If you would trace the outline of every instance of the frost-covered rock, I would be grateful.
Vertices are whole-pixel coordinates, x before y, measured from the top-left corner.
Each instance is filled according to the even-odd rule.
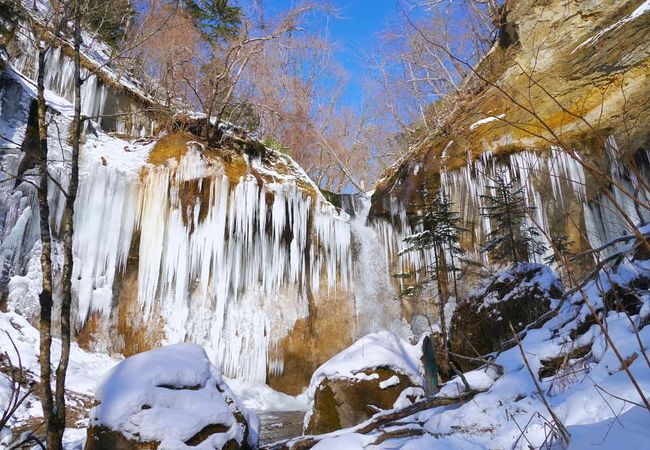
[[[90,450],[172,449],[177,450],[188,448],[209,450],[253,448],[257,443],[259,426],[257,417],[242,407],[222,378],[220,373],[210,362],[202,347],[191,344],[176,344],[135,355],[122,362],[111,371],[98,389],[97,396],[99,403],[91,412],[91,424],[85,449]]]
[[[305,431],[309,434],[320,434],[355,425],[369,418],[380,409],[392,409],[419,400],[423,395],[423,369],[421,361],[422,352],[419,347],[411,345],[393,333],[383,331],[365,336],[321,366],[313,375],[308,392],[310,406],[305,419]]]
[[[451,321],[450,340],[450,348],[453,353],[468,356],[476,356],[476,352],[482,355],[497,350],[502,342],[512,337],[510,322],[518,332],[550,309],[553,301],[559,299],[562,293],[562,285],[556,274],[547,266],[540,264],[520,264],[513,268],[499,273],[486,280],[482,287],[474,291],[466,300],[459,303]],[[477,366],[466,359],[458,359],[457,364],[464,370],[469,370]]]

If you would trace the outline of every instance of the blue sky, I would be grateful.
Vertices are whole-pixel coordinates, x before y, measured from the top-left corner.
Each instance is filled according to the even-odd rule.
[[[377,35],[394,19],[399,16],[399,6],[397,0],[333,0],[329,3],[339,10],[341,18],[333,18],[326,22],[322,17],[323,23],[314,24],[323,30],[327,29],[330,41],[336,45],[337,51],[336,56],[338,61],[346,70],[351,78],[348,88],[343,95],[342,101],[344,105],[356,106],[360,104],[363,86],[362,79],[367,69],[364,57],[364,52],[371,52],[378,44]],[[296,0],[265,0],[265,6],[270,13],[289,8],[294,4]]]
[[[344,66],[351,76],[351,84],[343,99],[345,104],[356,104],[361,96],[362,80],[367,64],[364,58],[364,52],[371,52],[378,44],[377,36],[386,26],[392,20],[399,16],[398,7],[396,0],[337,0],[333,3],[340,9],[342,18],[331,21],[329,29],[332,40],[337,42],[339,50],[338,60]]]

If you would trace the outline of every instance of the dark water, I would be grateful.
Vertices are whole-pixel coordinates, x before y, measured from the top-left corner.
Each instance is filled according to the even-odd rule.
[[[303,419],[306,411],[293,411],[289,412],[271,412],[259,414],[261,424],[260,441],[261,444],[266,444],[302,435]]]

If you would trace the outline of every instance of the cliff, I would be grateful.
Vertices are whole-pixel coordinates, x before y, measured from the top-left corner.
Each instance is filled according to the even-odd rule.
[[[170,117],[175,114],[140,91],[137,80],[115,69],[108,50],[84,34],[83,73],[82,112],[88,119],[80,155],[80,187],[75,208],[73,287],[76,340],[86,349],[129,355],[171,342],[191,342],[203,345],[227,376],[267,383],[295,395],[303,390],[317,366],[367,332],[382,329],[400,321],[399,308],[378,302],[373,290],[359,288],[373,283],[357,263],[356,241],[374,231],[358,222],[356,232],[348,214],[332,206],[305,172],[287,155],[268,147],[231,124],[219,124],[224,133],[218,145],[209,146],[203,139],[184,130],[193,128],[191,120],[178,118],[162,132],[151,109]],[[33,320],[37,318],[41,277],[38,205],[35,187],[38,183],[36,132],[34,77],[37,69],[32,41],[44,30],[19,17],[9,35],[0,81],[0,132],[8,144],[0,155],[0,305]],[[67,187],[71,150],[68,140],[72,112],[73,88],[69,42],[56,39],[44,66],[49,126],[50,205],[55,277],[60,276],[60,226],[64,198],[60,189]]]
[[[476,251],[485,234],[486,225],[478,213],[481,206],[480,196],[496,171],[503,169],[527,185],[529,203],[537,209],[538,219],[547,232],[567,233],[575,243],[576,252],[598,245],[626,231],[603,190],[607,190],[623,203],[632,217],[643,220],[647,212],[638,213],[627,199],[608,181],[610,177],[635,194],[634,179],[645,176],[648,160],[646,154],[650,140],[648,128],[650,92],[646,86],[650,68],[650,43],[645,35],[650,25],[650,4],[646,1],[582,1],[559,0],[539,1],[514,1],[507,16],[510,39],[507,46],[498,41],[475,68],[441,127],[433,133],[417,139],[409,155],[382,175],[372,199],[371,216],[377,221],[400,222],[398,211],[416,203],[422,185],[443,186],[452,197],[472,232],[464,247]]]
[[[228,124],[222,124],[225,139],[212,147],[178,123],[161,131],[159,115],[174,116],[140,89],[137,80],[116,70],[102,45],[84,45],[83,114],[90,118],[81,149],[81,185],[75,209],[74,264],[74,310],[76,339],[84,348],[130,355],[168,342],[201,343],[227,376],[265,382],[288,393],[300,393],[317,366],[365,334],[388,329],[415,341],[439,319],[428,301],[434,293],[424,291],[425,301],[399,295],[413,280],[390,277],[425,267],[434,255],[422,251],[400,255],[404,237],[414,232],[411,214],[422,182],[444,187],[456,204],[469,231],[463,240],[465,262],[462,292],[472,288],[478,266],[489,261],[479,250],[490,223],[478,214],[490,176],[503,169],[526,184],[527,201],[536,208],[536,219],[547,232],[565,231],[575,241],[574,250],[588,249],[628,231],[625,223],[611,205],[611,197],[619,200],[625,213],[637,220],[648,218],[615,186],[603,185],[597,172],[588,170],[579,158],[583,158],[626,190],[644,199],[643,181],[647,178],[647,80],[649,45],[642,32],[649,27],[648,2],[556,2],[517,1],[508,16],[515,38],[507,48],[495,46],[479,65],[443,129],[417,143],[410,155],[384,176],[372,198],[345,199],[345,212],[332,206],[294,160]],[[0,305],[32,319],[37,316],[40,285],[38,210],[34,184],[39,175],[34,163],[34,64],[32,40],[40,32],[19,19],[3,53],[0,81],[0,132],[7,144],[0,155]],[[50,221],[54,239],[54,265],[58,275],[61,248],[58,238],[63,202],[58,186],[67,187],[72,86],[68,43],[61,39],[50,53],[46,67],[51,182]],[[639,165],[628,164],[632,154]]]

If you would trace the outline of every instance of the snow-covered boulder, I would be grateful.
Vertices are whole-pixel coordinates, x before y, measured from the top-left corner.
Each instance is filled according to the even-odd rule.
[[[304,423],[306,434],[320,434],[355,425],[369,418],[379,410],[383,410],[401,407],[420,399],[424,394],[423,366],[421,361],[422,353],[419,346],[410,344],[391,332],[383,331],[365,336],[318,368],[312,377],[308,391],[309,407]]]
[[[170,450],[193,449],[212,450],[253,448],[258,442],[259,422],[256,416],[242,407],[222,378],[220,373],[210,362],[202,347],[191,344],[176,344],[135,355],[118,364],[107,376],[98,389],[97,396],[99,403],[91,412],[91,420],[85,450],[141,450],[145,449]]]
[[[519,331],[548,311],[552,304],[561,297],[563,290],[560,280],[549,267],[541,264],[530,264],[526,263],[496,274],[488,279],[480,288],[471,293],[466,300],[459,302],[452,318],[450,334],[450,348],[453,353],[474,357],[477,351],[482,355],[498,350],[501,343],[513,337],[509,324]],[[458,358],[457,365],[464,371],[473,369],[477,366],[469,360]]]

